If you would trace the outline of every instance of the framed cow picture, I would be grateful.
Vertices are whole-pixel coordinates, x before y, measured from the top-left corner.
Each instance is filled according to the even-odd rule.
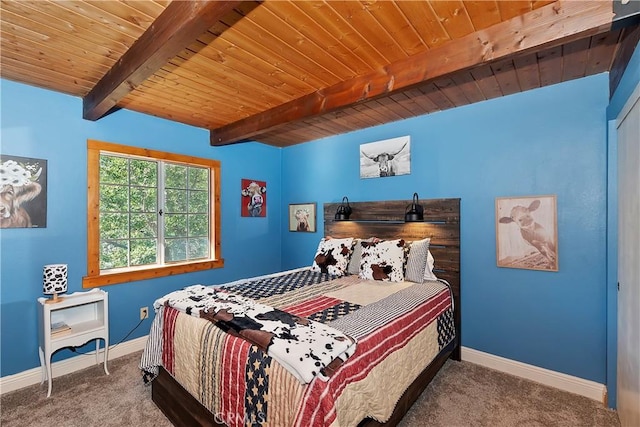
[[[496,236],[497,266],[502,267],[550,271],[558,271],[558,251],[556,195],[551,195],[539,196],[505,197],[496,199]]]
[[[246,179],[241,179],[241,217],[266,217],[267,201],[267,185],[265,181]]]
[[[363,144],[360,145],[360,178],[368,178],[387,177],[410,174],[411,170],[410,153],[410,136],[404,136]]]
[[[303,203],[299,204],[289,204],[289,231],[294,232],[316,232],[316,203]]]
[[[0,212],[0,228],[45,228],[47,224],[47,160],[14,156],[2,154],[0,158]]]

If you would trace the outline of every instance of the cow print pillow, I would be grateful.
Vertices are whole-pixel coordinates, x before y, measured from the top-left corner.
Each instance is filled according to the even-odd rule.
[[[311,270],[313,271],[326,273],[337,276],[343,276],[346,272],[348,264],[353,248],[353,238],[337,239],[327,239],[323,238],[320,243],[316,252]]]
[[[374,280],[394,282],[400,282],[404,281],[405,249],[405,242],[402,238],[397,240],[393,240],[374,242],[362,242],[362,251],[359,277],[366,280]]]

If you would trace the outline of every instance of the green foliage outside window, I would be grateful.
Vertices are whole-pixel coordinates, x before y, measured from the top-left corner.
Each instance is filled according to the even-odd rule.
[[[100,154],[100,269],[105,270],[209,258],[210,252],[209,225],[209,172],[207,168],[113,155]],[[164,184],[162,178],[161,168],[164,168]],[[159,200],[165,200],[161,207]]]

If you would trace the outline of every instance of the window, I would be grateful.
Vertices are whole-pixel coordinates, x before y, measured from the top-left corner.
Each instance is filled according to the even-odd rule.
[[[219,211],[220,165],[218,161],[88,140],[88,275],[83,280],[83,287],[91,287],[221,267],[224,263],[219,257]]]

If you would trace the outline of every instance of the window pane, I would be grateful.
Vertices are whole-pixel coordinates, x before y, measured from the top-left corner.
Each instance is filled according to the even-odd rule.
[[[100,248],[100,269],[102,270],[126,267],[128,266],[128,241],[124,240],[112,240],[110,241],[102,241]]]
[[[189,259],[208,258],[209,254],[209,242],[208,238],[193,238],[188,240],[188,245]]]
[[[165,190],[165,207],[167,212],[178,213],[187,213],[187,190],[171,189]]]
[[[167,238],[176,237],[187,237],[187,215],[181,214],[182,215],[174,214],[165,214],[165,235]]]
[[[154,264],[157,262],[157,258],[156,239],[136,239],[131,241],[131,266]]]
[[[182,165],[170,164],[167,163],[165,166],[165,186],[169,188],[176,188],[187,189],[187,167]]]
[[[157,211],[156,205],[157,205],[157,188],[144,188],[132,187],[130,191],[130,210],[133,212],[141,212],[156,213]]]
[[[100,210],[103,212],[126,212],[129,203],[128,196],[128,187],[119,185],[100,184]]]
[[[209,229],[208,219],[208,215],[189,215],[188,218],[188,237],[207,237]]]
[[[100,234],[101,240],[114,239],[125,239],[129,237],[129,218],[128,214],[112,213],[100,213]]]
[[[155,238],[157,235],[157,216],[155,213],[151,214],[145,213],[147,214],[131,214],[130,221],[131,226],[130,229],[130,238]]]
[[[183,261],[187,259],[186,255],[187,251],[187,239],[166,239],[165,244],[165,256],[166,262],[170,262]]]
[[[104,155],[100,155],[100,183],[128,184],[128,161],[126,158]]]
[[[209,197],[208,192],[202,191],[188,191],[188,209],[189,213],[200,213],[207,214],[208,212]]]
[[[131,159],[130,164],[130,177],[129,182],[133,185],[151,187],[157,187],[157,163],[155,162],[135,159]]]
[[[189,167],[188,175],[188,188],[191,189],[204,190],[208,191],[209,187],[209,173],[208,169],[204,168],[193,167]]]

